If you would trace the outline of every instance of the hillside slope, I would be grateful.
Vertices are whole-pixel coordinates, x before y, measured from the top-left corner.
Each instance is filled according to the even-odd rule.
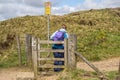
[[[81,53],[90,60],[100,60],[108,58],[120,56],[120,33],[120,8],[116,8],[112,9],[108,9],[94,10],[84,11],[67,14],[68,15],[58,16],[52,15],[50,18],[50,34],[51,34],[61,26],[61,24],[66,24],[68,33],[77,34],[78,38],[78,42],[77,47],[79,52],[83,52]],[[11,51],[5,52],[3,51],[10,49],[15,43],[15,36],[19,34],[21,35],[28,34],[26,33],[31,34],[39,37],[42,39],[47,39],[47,20],[46,16],[40,15],[42,16],[30,16],[28,15],[24,17],[19,17],[0,22],[0,59],[6,54]],[[11,52],[12,53],[15,51]]]

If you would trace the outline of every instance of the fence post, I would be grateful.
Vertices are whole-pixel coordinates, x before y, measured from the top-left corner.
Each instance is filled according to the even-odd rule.
[[[77,36],[74,34],[70,34],[68,41],[68,65],[70,69],[75,69],[76,67],[76,59],[75,52],[77,48],[76,45],[77,47]]]
[[[120,59],[119,61],[119,65],[118,72],[118,77],[117,75],[116,80],[120,80]]]
[[[30,34],[26,34],[26,61],[27,65],[31,67],[32,65],[32,36]]]
[[[120,59],[119,61],[119,67],[118,72],[120,76]]]
[[[34,74],[35,78],[37,78],[38,70],[38,60],[37,62],[38,54],[38,39],[34,37],[32,37],[32,56],[33,64]]]
[[[18,35],[16,36],[17,44],[18,55],[19,61],[19,66],[23,65],[22,64],[22,58],[21,49],[20,40],[20,36]]]
[[[68,39],[65,39],[64,42],[64,50],[65,62],[64,61],[65,65],[66,69],[68,66]]]

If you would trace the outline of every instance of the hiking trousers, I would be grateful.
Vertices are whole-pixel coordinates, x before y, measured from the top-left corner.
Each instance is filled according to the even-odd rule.
[[[62,52],[53,52],[54,58],[64,58],[64,53]],[[54,63],[54,65],[64,65],[64,61],[55,60]],[[52,49],[64,49],[64,46],[53,46]],[[54,68],[55,73],[56,72],[58,72],[64,69],[62,68]]]

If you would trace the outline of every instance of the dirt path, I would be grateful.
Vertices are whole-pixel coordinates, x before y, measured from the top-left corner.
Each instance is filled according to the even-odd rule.
[[[116,58],[114,58],[103,61],[93,62],[91,63],[93,64],[101,71],[113,71],[118,70],[119,63],[120,59],[120,57]],[[77,68],[82,69],[88,71],[93,71],[93,69],[89,67],[86,63],[82,62],[78,62],[77,64]]]
[[[30,72],[30,70],[26,68],[10,68],[6,69],[0,69],[0,80],[16,80],[16,77],[19,73],[24,72]],[[93,62],[94,65],[102,71],[111,71],[118,70],[118,68],[120,57],[118,58],[113,58],[108,60],[96,62]],[[77,63],[77,68],[86,70],[87,71],[93,71],[89,66],[84,63],[80,62]],[[43,78],[39,80],[56,80],[58,77],[58,75],[54,75],[50,76],[42,77]],[[29,75],[33,75],[33,73],[31,74],[27,74]]]
[[[30,72],[30,70],[26,68],[21,67],[23,68],[17,67],[15,68],[10,68],[0,69],[0,80],[16,80],[17,74],[21,73],[19,72],[24,72],[25,71]]]

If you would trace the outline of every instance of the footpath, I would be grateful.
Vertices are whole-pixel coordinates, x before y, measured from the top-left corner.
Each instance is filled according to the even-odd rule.
[[[33,76],[33,72],[32,74],[31,70],[27,69],[29,68],[26,68],[22,67],[24,68],[16,67],[14,68],[10,68],[0,69],[0,80],[16,80],[17,75],[21,73],[27,72],[29,72],[31,72],[27,74],[27,73],[26,74],[25,76]],[[116,58],[114,58],[102,61],[94,62],[91,63],[94,64],[99,70],[104,72],[105,71],[118,71],[118,68],[120,57]],[[90,68],[86,63],[82,62],[78,62],[77,64],[77,68],[80,69],[82,69],[86,71],[92,71],[94,70]],[[54,75],[50,76],[43,76],[42,79],[39,80],[56,80],[57,79],[59,75]],[[20,74],[22,75],[24,74]]]

